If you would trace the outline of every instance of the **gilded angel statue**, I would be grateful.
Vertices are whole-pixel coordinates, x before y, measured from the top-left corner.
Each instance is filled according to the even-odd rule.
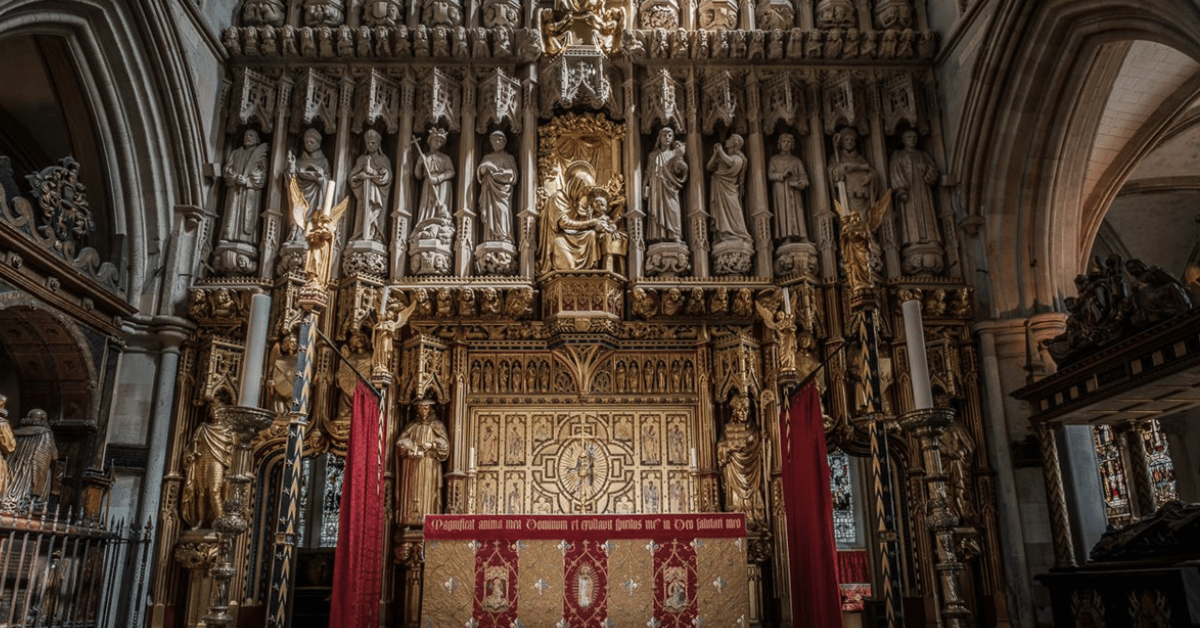
[[[843,268],[853,293],[870,288],[873,284],[873,277],[880,258],[879,246],[874,239],[874,233],[882,223],[890,207],[892,199],[892,192],[890,188],[873,206],[869,207],[865,216],[857,211],[846,209],[839,201],[835,200],[835,205],[842,220],[840,235],[840,244]]]
[[[340,221],[349,206],[349,196],[345,198],[333,208],[326,207],[323,211],[313,212],[310,221],[308,217],[308,202],[295,177],[290,177],[288,187],[293,223],[304,228],[309,250],[303,267],[307,282],[323,287],[328,286],[332,262],[333,247]],[[332,198],[330,189],[326,194],[327,199]],[[331,188],[333,184],[331,180],[326,186]]]

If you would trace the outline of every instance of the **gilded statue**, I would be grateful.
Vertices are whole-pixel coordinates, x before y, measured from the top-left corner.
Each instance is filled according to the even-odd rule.
[[[740,135],[733,134],[726,141],[724,145],[718,144],[714,147],[714,152],[706,167],[712,174],[710,185],[710,210],[713,222],[714,242],[729,240],[739,240],[749,243],[752,239],[746,227],[744,211],[741,196],[745,181],[747,159],[742,151],[743,139]]]
[[[795,314],[787,308],[778,307],[773,311],[758,300],[755,304],[765,326],[773,332],[777,343],[777,348],[779,368],[781,372],[794,373],[797,369],[797,351],[796,318]]]
[[[11,480],[11,472],[6,458],[15,451],[16,445],[15,437],[8,419],[7,399],[5,395],[0,394],[0,495],[6,494]]]
[[[873,285],[880,261],[879,248],[872,233],[879,227],[891,203],[891,190],[887,194],[870,208],[866,215],[852,209],[843,208],[840,202],[834,201],[842,218],[840,233],[840,251],[844,273],[853,293],[868,289]]]
[[[304,269],[307,282],[323,288],[328,286],[332,262],[333,247],[336,239],[339,222],[348,207],[348,196],[328,213],[321,211],[314,211],[305,236],[309,246]]]
[[[303,236],[304,228],[310,218],[309,213],[322,207],[326,184],[329,179],[330,165],[321,148],[322,140],[321,132],[311,127],[302,135],[303,149],[301,156],[297,159],[293,154],[289,153],[289,175],[306,203],[305,216],[298,221],[294,213],[287,242],[299,242]]]
[[[382,242],[386,241],[385,224],[385,207],[391,187],[392,173],[387,157],[381,152],[381,135],[373,129],[364,132],[365,154],[359,157],[350,174],[350,186],[356,198],[358,212],[354,240]]]
[[[750,407],[749,398],[739,395],[731,401],[731,420],[725,425],[724,435],[717,444],[717,462],[721,467],[725,501],[725,510],[729,512],[741,512],[746,514],[748,527],[757,528],[763,525],[765,518],[764,500],[762,490],[761,447],[758,430],[748,422]]]
[[[659,132],[657,142],[648,159],[646,170],[646,181],[643,194],[647,201],[646,241],[650,242],[663,241],[682,242],[680,191],[688,175],[688,166],[684,157],[685,147],[683,142],[675,140],[674,130],[670,127],[663,127]]]
[[[972,461],[975,450],[975,443],[961,422],[955,420],[942,433],[940,447],[947,477],[951,507],[963,522],[968,522],[974,519],[976,512],[972,498],[974,491],[972,484]]]
[[[358,376],[355,371],[365,374],[369,373],[372,366],[372,356],[369,352],[371,345],[371,339],[360,330],[356,329],[351,332],[347,341],[341,348],[341,353],[344,359],[338,361],[338,368],[336,374],[336,380],[339,391],[336,418],[337,422],[342,423],[348,428],[352,413],[354,392],[358,381]]]
[[[901,136],[904,148],[892,154],[889,166],[891,181],[898,202],[902,231],[902,244],[942,243],[938,227],[932,185],[938,182],[939,173],[935,164],[929,154],[917,149],[918,133],[913,129],[906,129]]]
[[[587,162],[577,161],[567,166],[564,187],[556,191],[547,198],[541,217],[539,272],[597,269],[604,257],[624,248],[624,237],[609,214],[610,210],[608,191],[595,185],[594,170]]]
[[[622,9],[606,9],[604,0],[555,0],[553,9],[542,10],[542,26],[545,51],[548,55],[556,56],[566,51],[568,47],[577,46],[593,47],[607,54],[612,54],[618,50],[620,45],[619,38],[620,29],[624,21],[624,13]]]
[[[257,244],[257,225],[261,192],[266,183],[268,145],[260,141],[258,132],[248,128],[244,133],[242,146],[233,150],[226,161],[223,176],[227,189],[225,217],[220,238],[225,241]]]
[[[9,472],[8,488],[4,502],[8,504],[20,504],[43,505],[50,496],[53,478],[51,472],[53,463],[58,459],[59,455],[54,435],[49,425],[47,413],[40,409],[31,409],[27,416],[20,420],[17,428],[12,431],[15,442],[15,447],[8,460]]]
[[[385,295],[385,302],[374,329],[374,348],[371,366],[371,375],[373,379],[377,378],[385,380],[390,379],[391,365],[395,347],[395,341],[417,307],[417,300],[413,299],[406,307],[400,299],[388,300]]]
[[[396,443],[397,454],[402,460],[402,471],[398,507],[401,526],[420,527],[426,514],[441,514],[442,462],[449,457],[449,440],[445,427],[436,415],[436,406],[432,400],[421,400],[415,405],[416,419],[405,428]]]
[[[775,223],[775,239],[780,240],[808,241],[804,200],[804,191],[809,185],[809,179],[803,163],[800,158],[792,154],[794,146],[794,137],[788,133],[780,134],[778,141],[779,153],[771,157],[768,167],[767,179],[772,182],[772,195]]]
[[[421,152],[415,168],[415,178],[423,181],[418,209],[417,229],[423,229],[430,220],[448,225],[451,221],[452,180],[455,175],[454,161],[441,150],[446,143],[447,133],[443,128],[435,127],[429,131],[427,139],[429,153]]]
[[[511,205],[513,189],[517,178],[517,164],[514,156],[504,150],[508,139],[502,131],[496,130],[490,136],[492,152],[482,159],[476,171],[480,189],[478,209],[482,231],[482,242],[513,242]]]
[[[297,326],[281,324],[281,329],[277,339],[272,347],[269,359],[270,368],[269,383],[272,407],[278,417],[282,417],[290,411],[293,395],[299,344]]]
[[[231,463],[234,443],[233,432],[212,414],[209,421],[199,425],[185,451],[183,460],[185,479],[180,499],[182,520],[194,529],[210,527],[215,520],[222,516],[225,475]]]

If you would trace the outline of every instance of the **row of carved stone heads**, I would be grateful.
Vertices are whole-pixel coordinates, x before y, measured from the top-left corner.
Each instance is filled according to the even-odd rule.
[[[536,22],[526,24],[527,18],[519,0],[485,0],[476,8],[472,0],[411,0],[407,11],[403,0],[367,0],[347,6],[346,0],[290,0],[290,10],[283,0],[246,0],[241,7],[241,24],[247,26],[273,26],[338,27],[342,26],[393,27],[413,20],[431,26],[459,27],[471,25],[466,22],[474,14],[478,25],[485,28],[537,26]],[[798,14],[792,0],[764,0],[756,3],[754,15],[756,27],[766,30],[786,30],[808,24],[824,29],[906,29],[914,26],[914,10],[911,0],[876,0],[873,12],[868,9],[859,10],[851,0],[818,0],[811,15]],[[649,0],[641,3],[639,12],[629,18],[643,29],[674,29],[689,23],[706,30],[746,28],[736,0],[700,0],[693,15],[683,14],[679,0]],[[600,0],[555,0],[553,10],[546,11],[549,17],[603,15],[609,11]],[[355,5],[361,6],[361,11],[353,11]]]
[[[689,274],[692,249],[711,246],[714,275],[750,275],[756,248],[771,247],[776,275],[816,271],[819,251],[809,238],[809,172],[795,152],[795,137],[787,132],[777,136],[777,151],[764,163],[749,163],[742,136],[735,134],[714,145],[706,163],[708,228],[696,231],[693,209],[683,202],[692,168],[684,144],[669,126],[661,129],[643,167],[643,190],[627,191],[595,180],[595,171],[587,163],[566,167],[561,188],[548,195],[539,206],[538,272],[604,269],[619,271],[629,247],[629,226],[620,207],[627,192],[640,193],[645,202],[646,276],[676,276]],[[451,275],[456,237],[473,250],[477,275],[511,275],[517,273],[518,233],[514,194],[521,174],[502,130],[490,134],[491,151],[480,159],[472,175],[479,187],[473,208],[478,228],[460,234],[453,211],[458,161],[445,152],[448,133],[437,126],[428,133],[425,149],[419,150],[411,176],[419,188],[411,235],[407,233],[412,275]],[[945,257],[936,188],[940,172],[931,156],[917,147],[918,133],[911,129],[901,133],[902,146],[890,157],[886,179],[893,188],[905,274],[941,274]],[[244,131],[242,145],[232,150],[222,170],[227,196],[211,264],[226,274],[246,274],[257,266],[263,191],[268,184],[268,145],[254,129]],[[386,259],[395,233],[387,228],[394,179],[410,174],[393,172],[394,159],[384,154],[382,136],[372,129],[363,134],[365,149],[349,172],[349,190],[355,198],[350,247],[344,257],[345,271],[386,275]],[[285,177],[294,190],[289,220],[283,232],[285,246],[303,246],[303,228],[312,213],[327,204],[327,183],[333,175],[317,129],[304,131],[300,156],[290,155]],[[883,194],[885,180],[858,150],[858,135],[845,128],[834,136],[835,155],[827,173],[832,188],[840,192],[845,209],[865,215]],[[770,190],[768,210],[747,218],[749,181],[765,178]]]
[[[230,27],[223,32],[222,42],[232,58],[242,58],[373,59],[515,59],[533,61],[545,52],[541,36],[532,29],[443,27],[420,25],[411,29],[404,26],[317,27],[265,26]],[[716,60],[815,60],[930,59],[936,54],[936,37],[932,31],[907,29],[865,30],[852,29],[810,30],[797,29],[693,31],[681,29],[626,30],[620,38],[620,51],[635,61],[677,59]]]

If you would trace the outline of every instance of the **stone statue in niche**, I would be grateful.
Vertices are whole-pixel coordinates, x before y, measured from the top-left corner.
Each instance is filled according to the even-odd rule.
[[[743,275],[749,272],[753,249],[752,238],[747,230],[741,196],[744,186],[747,161],[742,149],[743,139],[740,135],[732,134],[723,145],[717,144],[706,168],[711,172],[709,204],[713,226],[713,242],[714,272],[719,275]]]
[[[358,213],[355,233],[352,239],[380,242],[386,241],[385,226],[385,207],[391,186],[392,174],[387,157],[381,152],[381,135],[373,130],[368,130],[364,135],[366,154],[359,157],[350,174],[350,185],[356,198]]]
[[[929,154],[917,148],[918,134],[915,129],[906,129],[901,135],[904,148],[893,153],[889,166],[891,181],[900,210],[903,270],[907,274],[940,274],[944,267],[944,251],[940,235],[932,185],[937,183],[939,175],[936,165]]]
[[[6,495],[11,479],[11,472],[6,458],[15,451],[16,443],[14,435],[8,420],[7,399],[5,395],[0,394],[0,495]]]
[[[434,126],[428,133],[428,152],[420,151],[420,146],[414,143],[420,154],[413,173],[422,183],[417,220],[410,243],[412,249],[411,264],[413,275],[449,275],[451,270],[451,246],[454,234],[450,205],[452,201],[453,179],[456,173],[453,160],[440,150],[446,143],[447,131]]]
[[[229,271],[252,272],[257,264],[256,259],[257,228],[261,193],[267,181],[267,156],[269,146],[261,141],[258,132],[249,128],[243,134],[243,144],[231,152],[222,171],[227,190],[224,220],[221,228],[217,250],[214,256],[214,266],[219,270]]]
[[[685,146],[683,142],[675,140],[674,130],[670,127],[664,127],[659,132],[655,147],[651,152],[647,165],[644,195],[647,201],[646,241],[650,242],[665,241],[682,242],[682,221],[680,192],[688,174],[688,165],[684,158]]]
[[[517,177],[517,164],[514,156],[505,150],[507,138],[503,131],[496,130],[489,136],[492,152],[483,158],[475,171],[480,187],[478,202],[478,213],[482,232],[481,243],[476,248],[476,265],[480,274],[510,274],[516,270],[516,251],[513,235],[512,196]]]
[[[184,473],[185,479],[180,498],[181,517],[193,529],[210,527],[223,513],[223,495],[225,474],[232,460],[233,446],[233,432],[210,414],[210,420],[198,426],[184,454]]]
[[[761,446],[758,430],[749,423],[750,401],[745,395],[739,395],[731,400],[731,417],[725,428],[723,437],[717,444],[717,462],[721,466],[726,512],[745,512],[748,528],[757,529],[764,525],[765,517],[762,489]]]
[[[323,199],[326,183],[329,179],[330,165],[322,150],[322,135],[318,130],[311,128],[304,132],[302,137],[303,151],[298,159],[289,153],[289,174],[296,179],[299,188],[307,204],[307,211],[303,221],[291,220],[288,242],[302,242],[304,229],[313,211],[320,211],[323,206]]]
[[[878,178],[874,170],[859,149],[859,133],[852,127],[846,127],[834,134],[834,158],[829,167],[829,175],[837,198],[845,205],[845,209],[859,213],[864,218],[874,204],[878,194]],[[840,199],[844,190],[845,200]]]
[[[435,127],[429,131],[427,141],[429,151],[421,154],[417,162],[414,173],[418,180],[423,180],[418,210],[418,228],[429,222],[442,222],[449,223],[451,219],[452,180],[455,175],[455,168],[453,160],[441,150],[446,143],[447,133],[444,129]]]
[[[539,274],[555,271],[588,270],[598,268],[609,252],[620,247],[625,238],[610,215],[610,198],[608,192],[595,184],[594,171],[588,163],[577,160],[566,167],[564,188],[554,192],[546,201],[541,217]]]
[[[394,27],[401,21],[401,6],[399,0],[369,0],[363,5],[362,14],[362,23],[367,26],[372,27],[385,26]]]
[[[304,20],[306,26],[315,27],[337,27],[345,23],[344,6],[343,0],[304,0]]]
[[[769,160],[767,179],[772,182],[772,196],[777,240],[808,241],[804,198],[804,191],[809,185],[808,175],[800,158],[792,154],[794,147],[794,137],[787,132],[779,136],[778,142],[779,152]]]
[[[431,400],[421,400],[415,404],[416,419],[405,428],[396,443],[397,455],[401,459],[400,494],[397,504],[400,525],[408,527],[421,527],[425,514],[441,514],[442,462],[449,457],[449,439],[444,425],[436,416],[436,404]]]

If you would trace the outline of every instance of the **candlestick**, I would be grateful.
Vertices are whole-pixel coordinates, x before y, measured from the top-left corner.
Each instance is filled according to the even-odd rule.
[[[915,407],[918,410],[933,408],[933,402],[921,314],[921,303],[918,297],[903,302],[902,307],[909,361]]]
[[[264,293],[256,293],[251,298],[251,302],[245,351],[242,363],[242,375],[238,403],[243,406],[258,407],[259,401],[271,306],[271,297]]]
[[[322,210],[325,216],[331,216],[334,197],[334,183],[332,178],[325,184],[324,204]]]

